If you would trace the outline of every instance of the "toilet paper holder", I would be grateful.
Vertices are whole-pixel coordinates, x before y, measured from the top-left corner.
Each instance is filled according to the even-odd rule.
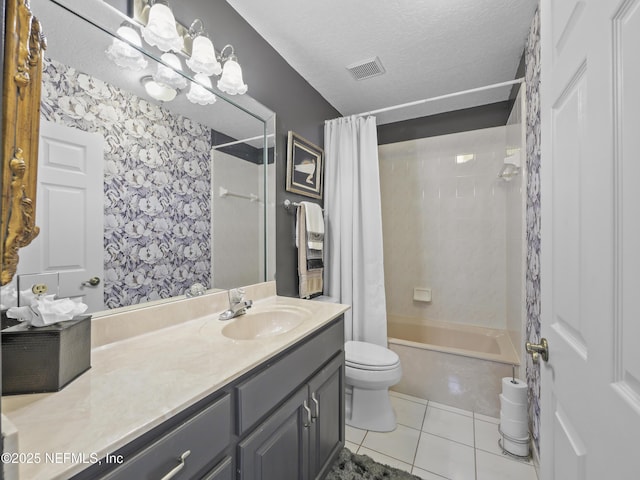
[[[548,363],[549,357],[548,346],[548,342],[545,338],[541,338],[540,344],[535,344],[530,342],[526,342],[525,346],[527,352],[531,354],[534,363],[538,363],[540,355],[544,361]]]
[[[531,438],[529,433],[527,433],[527,437],[518,439],[505,434],[502,430],[499,424],[498,429],[501,438],[498,439],[498,444],[503,454],[513,457],[517,459],[528,459],[530,456],[528,444],[529,444]],[[528,453],[525,455],[519,455],[508,450],[505,446],[505,439],[514,444],[520,447],[521,446],[525,448]]]

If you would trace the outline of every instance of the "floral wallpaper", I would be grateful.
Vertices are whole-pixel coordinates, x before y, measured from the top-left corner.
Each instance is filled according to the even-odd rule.
[[[540,336],[540,175],[540,97],[539,93],[540,77],[540,16],[537,10],[531,26],[525,52],[527,111],[527,133],[526,137],[528,178],[527,183],[527,201],[526,216],[527,228],[526,239],[527,245],[526,300],[527,313],[526,334],[527,341],[539,344]],[[531,355],[526,355],[526,374],[529,391],[529,415],[533,440],[538,453],[540,446],[539,430],[540,410],[540,366],[533,363]]]
[[[102,81],[52,60],[45,59],[43,78],[41,112],[44,119],[83,130],[102,134],[105,140],[104,165],[104,302],[107,309],[183,294],[190,285],[197,282],[209,287],[211,283],[211,204],[210,200],[211,170],[210,164],[211,134],[206,127]]]

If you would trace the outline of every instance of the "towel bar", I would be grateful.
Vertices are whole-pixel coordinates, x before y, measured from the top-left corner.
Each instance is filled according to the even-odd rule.
[[[289,199],[285,199],[283,203],[284,208],[288,210],[288,211],[292,211],[295,208],[299,207],[301,203],[297,202],[293,202],[290,200]],[[324,209],[321,210],[324,212]]]

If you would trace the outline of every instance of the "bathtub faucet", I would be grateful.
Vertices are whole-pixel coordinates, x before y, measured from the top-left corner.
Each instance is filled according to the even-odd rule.
[[[251,308],[252,304],[252,300],[244,300],[245,291],[239,288],[237,289],[232,289],[228,291],[229,305],[229,309],[220,314],[219,319],[222,320],[229,320],[238,316],[245,314],[248,308]]]

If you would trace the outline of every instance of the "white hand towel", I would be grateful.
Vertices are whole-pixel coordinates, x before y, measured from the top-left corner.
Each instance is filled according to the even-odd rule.
[[[307,242],[308,248],[315,250],[323,250],[324,228],[324,220],[322,210],[318,204],[311,202],[301,202],[305,207]]]
[[[319,253],[309,249],[305,244],[305,238],[308,238],[308,232],[306,232],[306,213],[305,202],[303,202],[298,209],[296,217],[297,219],[296,224],[297,238],[300,239],[298,250],[299,298],[308,298],[313,295],[323,292],[323,279],[322,256],[320,250],[320,266],[317,265],[317,258],[312,260],[314,266],[309,268],[308,252]]]

